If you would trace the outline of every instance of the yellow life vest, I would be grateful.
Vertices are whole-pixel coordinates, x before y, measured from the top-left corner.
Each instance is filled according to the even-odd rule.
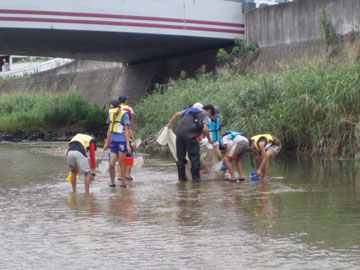
[[[260,152],[260,149],[258,145],[258,141],[262,138],[265,138],[266,139],[266,143],[265,145],[269,143],[272,143],[273,141],[273,137],[269,134],[262,134],[254,136],[250,139],[254,142],[255,149],[259,152]]]
[[[110,108],[109,110],[109,114],[113,114],[117,112],[118,108],[118,107],[114,108]]]
[[[70,143],[75,142],[75,141],[80,143],[84,148],[85,150],[89,149],[91,142],[94,141],[94,138],[88,135],[79,133],[73,137],[70,142]]]
[[[111,132],[114,133],[124,133],[124,127],[121,123],[121,120],[122,118],[127,112],[123,110],[121,110],[120,113],[117,114],[115,120],[114,117],[116,112],[110,114],[110,118]]]

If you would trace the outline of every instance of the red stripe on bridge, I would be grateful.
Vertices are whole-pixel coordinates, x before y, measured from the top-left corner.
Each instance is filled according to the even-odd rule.
[[[184,30],[199,31],[212,32],[227,33],[240,34],[244,34],[244,30],[238,30],[226,29],[214,28],[202,27],[188,26],[168,25],[148,23],[141,23],[119,22],[108,21],[86,20],[62,19],[40,18],[35,18],[13,17],[0,17],[0,21],[5,21],[28,22],[38,22],[55,23],[78,24],[101,25],[123,26],[136,27],[156,28],[171,29]]]
[[[221,22],[208,21],[196,20],[191,20],[170,18],[158,17],[135,16],[129,15],[103,14],[91,13],[68,12],[50,11],[45,11],[23,10],[14,10],[0,9],[0,14],[15,14],[38,15],[45,15],[58,16],[81,17],[104,18],[120,19],[137,20],[153,21],[164,22],[181,23],[196,24],[208,25],[229,27],[233,27],[244,28],[244,24],[240,24]]]

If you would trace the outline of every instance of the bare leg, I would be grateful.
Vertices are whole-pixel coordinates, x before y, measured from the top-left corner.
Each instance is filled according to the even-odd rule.
[[[120,176],[122,184],[122,185],[126,185],[126,169],[127,167],[125,166],[124,159],[126,155],[126,153],[119,152],[118,155],[118,161],[120,169]]]
[[[131,172],[131,168],[133,167],[129,166],[126,166],[126,177],[127,179],[130,178]]]
[[[72,187],[73,192],[76,192],[76,177],[78,173],[78,169],[71,169],[71,173],[72,173],[71,177],[71,181]]]
[[[90,191],[90,185],[91,181],[90,172],[86,172],[88,173],[85,173],[85,192],[87,195]]]
[[[235,161],[239,175],[240,180],[241,179],[244,178],[242,167],[241,161],[240,159],[236,159]]]
[[[222,155],[218,144],[216,147],[215,145],[215,152],[217,160],[220,161],[222,160]]]
[[[117,166],[118,170],[118,180],[122,180],[121,175],[121,167],[119,163],[118,164],[118,168]],[[118,162],[118,159],[117,160]]]
[[[233,168],[231,163],[232,159],[233,158],[230,158],[226,156],[225,155],[224,161],[225,165],[226,165],[229,172],[232,180],[236,180]]]
[[[118,158],[116,154],[115,153],[111,153],[110,158],[110,159],[109,169],[111,182],[114,186],[115,184],[115,167],[117,159]]]
[[[269,166],[268,162],[270,158],[276,155],[276,153],[270,149],[266,151],[267,161],[263,169],[263,179],[265,180],[269,180],[269,175],[268,170],[269,172]]]

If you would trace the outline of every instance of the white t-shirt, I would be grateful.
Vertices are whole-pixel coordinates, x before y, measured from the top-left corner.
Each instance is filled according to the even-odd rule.
[[[222,140],[225,145],[228,144],[230,145],[230,147],[239,142],[244,141],[249,142],[247,138],[241,135],[237,135],[232,139],[231,140],[232,135],[230,134],[227,135],[222,138]]]
[[[130,110],[132,115],[135,115],[135,113],[132,107],[129,106],[129,110]]]

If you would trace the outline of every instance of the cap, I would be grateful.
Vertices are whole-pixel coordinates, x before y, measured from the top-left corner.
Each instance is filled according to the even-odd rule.
[[[192,108],[196,108],[197,109],[202,110],[203,106],[201,103],[198,102],[196,103],[192,106]]]
[[[216,119],[221,118],[221,113],[219,108],[218,107],[214,107],[214,114],[213,118]]]

